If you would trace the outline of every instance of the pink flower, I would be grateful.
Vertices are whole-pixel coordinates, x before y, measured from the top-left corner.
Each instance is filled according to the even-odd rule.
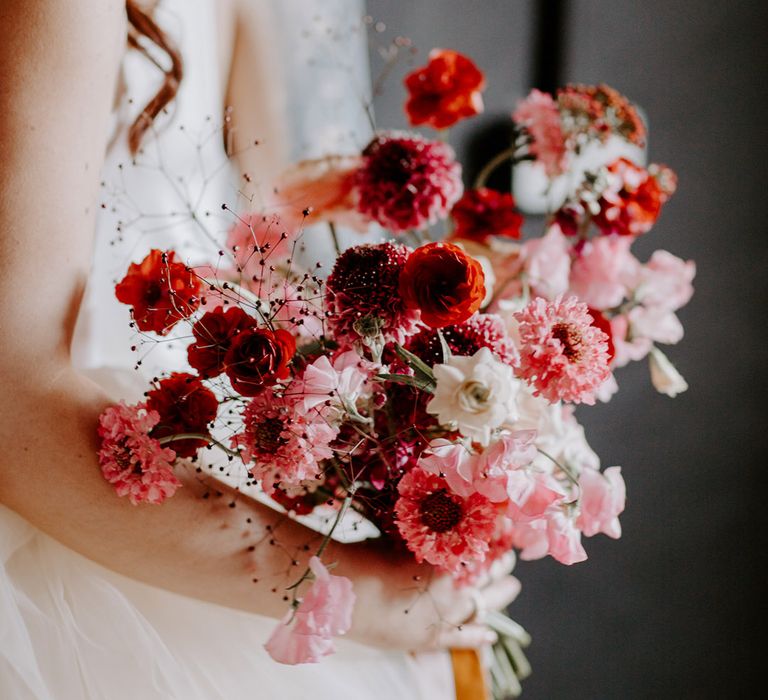
[[[462,194],[461,168],[450,145],[436,141],[430,141],[411,133],[392,132],[377,135],[363,153],[364,162],[357,175],[357,185],[359,192],[358,210],[395,234],[414,229],[421,230],[445,217]]]
[[[477,457],[465,445],[441,438],[430,441],[428,448],[422,453],[417,463],[420,468],[429,473],[444,478],[452,492],[464,498],[468,498],[476,491],[474,487]]]
[[[639,272],[640,264],[630,252],[632,237],[604,236],[586,242],[579,252],[571,267],[570,284],[571,291],[591,307],[603,310],[619,306],[629,294],[629,289]]]
[[[649,261],[642,269],[639,274],[639,285],[635,293],[637,300],[645,306],[653,306],[672,311],[679,309],[690,301],[693,294],[692,282],[696,273],[696,267],[694,261],[685,261],[664,250],[657,250],[652,255]]]
[[[158,424],[160,417],[156,411],[148,411],[145,404],[130,406],[122,403],[109,407],[100,415],[98,433],[101,443],[98,458],[105,479],[114,486],[118,496],[127,496],[132,504],[136,505],[143,502],[158,504],[174,494],[181,484],[173,472],[173,464],[176,458],[175,452],[169,448],[163,448],[157,440],[149,437],[149,432]]]
[[[583,470],[579,478],[580,496],[580,513],[577,519],[576,523],[586,536],[593,536],[601,532],[615,539],[621,537],[621,526],[617,516],[624,511],[625,504],[626,490],[620,467],[610,467],[602,473],[596,470],[588,469]]]
[[[357,210],[357,192],[355,186],[356,174],[363,160],[358,156],[348,156],[332,155],[317,159],[301,161],[281,174],[275,185],[276,206],[291,212],[294,219],[307,211],[306,224],[330,221],[340,226],[344,226],[363,233],[366,229],[368,222]]]
[[[401,480],[398,486],[400,496],[395,505],[398,529],[406,544],[419,562],[426,561],[451,575],[459,573],[464,565],[470,565],[484,559],[489,548],[488,542],[494,532],[497,510],[489,500],[477,492],[464,498],[453,491],[445,480],[418,467],[408,472]]]
[[[529,149],[531,153],[544,167],[548,177],[553,178],[563,173],[566,165],[566,140],[562,129],[560,115],[557,104],[550,94],[534,89],[518,106],[513,115],[514,122],[525,127],[532,140]]]
[[[327,355],[323,355],[307,366],[302,375],[291,384],[286,393],[295,399],[298,412],[305,415],[315,413],[332,423],[342,420],[346,412],[355,412],[359,400],[370,396],[372,390],[371,379],[376,370],[377,366],[365,360],[356,351],[345,351],[337,355],[332,362]]]
[[[630,337],[630,321],[627,314],[623,314],[613,317],[610,322],[615,352],[613,362],[616,367],[623,367],[631,361],[638,361],[647,355],[653,344],[650,338],[637,336],[633,333]]]
[[[593,324],[586,305],[573,297],[565,299],[559,297],[550,303],[537,297],[514,317],[518,321],[521,346],[521,357],[517,375],[525,380],[535,388],[535,395],[545,396],[551,403],[560,400],[578,403],[594,404],[596,392],[610,374],[607,335]]]
[[[408,335],[415,333],[418,329],[419,311],[406,308],[399,292],[400,275],[410,251],[406,246],[387,242],[374,245],[362,245],[347,249],[337,260],[327,281],[324,303],[328,313],[327,324],[335,339],[343,345],[371,342],[378,338],[386,342],[392,341],[403,343]]]
[[[525,560],[534,560],[549,555],[561,563],[569,565],[583,561],[588,558],[581,542],[581,533],[577,528],[573,519],[561,508],[555,508],[542,518],[529,522],[523,522],[515,525],[513,533],[513,540],[516,548],[520,549],[520,559]]]
[[[267,652],[276,662],[292,665],[303,663],[317,663],[324,657],[335,652],[333,637],[345,634],[351,626],[355,595],[352,589],[352,582],[346,577],[331,575],[318,557],[314,556],[310,559],[309,565],[315,580],[302,599],[295,611],[290,611],[275,629],[265,645]]]
[[[543,237],[530,239],[523,243],[521,252],[528,281],[536,295],[550,300],[566,292],[568,288],[571,265],[570,244],[558,225],[552,225]]]
[[[296,398],[277,395],[270,389],[256,396],[246,405],[243,416],[244,431],[232,439],[233,445],[240,448],[243,462],[251,465],[251,474],[260,481],[265,492],[272,495],[277,487],[290,494],[304,482],[316,480],[322,470],[319,463],[333,455],[330,445],[339,431],[330,425],[320,416],[301,415],[296,409]]]
[[[234,251],[237,267],[248,277],[253,277],[251,286],[258,295],[260,291],[259,287],[263,284],[265,270],[271,266],[278,267],[285,266],[292,253],[293,243],[300,230],[302,223],[301,217],[293,217],[287,213],[282,217],[272,213],[254,213],[241,216],[230,230],[227,237],[227,247]]]

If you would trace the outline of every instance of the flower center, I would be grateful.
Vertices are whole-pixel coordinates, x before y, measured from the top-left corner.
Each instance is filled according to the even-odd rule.
[[[158,282],[152,281],[145,287],[144,297],[145,303],[150,306],[156,304],[162,297],[163,290],[161,286]]]
[[[462,384],[459,391],[459,402],[462,409],[466,412],[477,413],[483,411],[486,407],[491,395],[491,389],[485,384],[476,380],[470,380]]]
[[[583,351],[583,337],[581,331],[575,324],[569,323],[557,323],[553,327],[551,332],[552,336],[559,341],[563,349],[563,353],[570,362],[576,362],[581,358]]]
[[[280,418],[266,418],[256,426],[254,432],[254,441],[256,446],[262,451],[266,453],[273,454],[286,442],[282,435],[284,424]]]
[[[462,506],[450,496],[445,489],[440,489],[430,494],[421,501],[420,508],[420,514],[423,524],[430,529],[439,533],[445,532],[455,527],[460,521],[462,517]]]

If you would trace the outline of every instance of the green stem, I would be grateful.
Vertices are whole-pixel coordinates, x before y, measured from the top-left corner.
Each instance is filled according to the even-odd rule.
[[[208,435],[196,433],[180,433],[160,438],[158,441],[161,446],[179,440],[191,439],[202,440],[210,444],[216,445],[218,447],[228,455],[234,457],[240,457],[240,453],[225,446],[224,444]]]
[[[338,237],[338,233],[335,225],[333,221],[329,221],[328,224],[330,232],[336,255],[339,256],[342,252],[340,244]]]
[[[499,153],[484,166],[476,178],[472,189],[478,189],[484,187],[491,174],[501,165],[508,160],[514,165],[517,161],[516,155],[517,153],[517,146],[512,146]]]
[[[551,461],[559,468],[574,485],[578,486],[579,484],[578,477],[573,471],[570,467],[567,467],[559,462],[546,452],[540,448],[536,448],[538,452]]]

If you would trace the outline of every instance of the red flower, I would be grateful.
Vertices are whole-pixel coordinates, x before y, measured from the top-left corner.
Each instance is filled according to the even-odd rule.
[[[234,338],[243,331],[255,327],[255,320],[239,307],[234,306],[225,311],[220,307],[206,313],[194,324],[192,331],[196,341],[188,347],[188,362],[204,379],[219,375],[224,369],[224,358]]]
[[[419,309],[421,313],[421,321],[432,328],[437,328],[462,323],[478,310],[485,296],[484,274],[480,263],[457,246],[450,243],[438,242],[419,247],[410,255],[400,275],[399,291],[407,307]]]
[[[659,185],[658,181],[645,170],[625,158],[619,158],[607,167],[612,182],[599,200],[600,212],[592,219],[603,234],[638,235],[645,233],[653,226],[659,216],[662,204],[667,197]]]
[[[279,380],[289,376],[288,366],[296,351],[295,339],[289,332],[282,329],[272,330],[260,328],[252,328],[241,332],[232,340],[224,359],[224,370],[231,382],[234,389],[244,396],[256,396],[265,388],[273,385]]]
[[[606,336],[608,358],[609,364],[612,362],[615,356],[615,345],[613,341],[613,333],[610,322],[606,316],[598,310],[588,306],[588,312],[592,319],[592,325],[602,331]]]
[[[511,194],[503,193],[487,188],[466,191],[450,212],[456,225],[452,237],[465,239],[485,243],[494,235],[512,238],[520,238],[523,218],[516,212],[514,199]]]
[[[116,296],[119,301],[132,307],[134,321],[141,331],[153,331],[163,336],[180,320],[189,316],[198,308],[201,282],[187,266],[175,260],[175,251],[165,253],[153,248],[140,264],[132,263],[125,277],[115,287]]]
[[[430,51],[428,64],[408,74],[404,81],[409,94],[405,109],[411,125],[427,125],[437,129],[443,129],[451,126],[464,118],[473,116],[483,111],[483,103],[481,93],[485,86],[484,75],[469,58],[455,51],[440,49]]]
[[[159,422],[151,432],[151,437],[157,439],[177,434],[188,433],[198,433],[209,436],[208,424],[215,419],[218,408],[218,401],[214,393],[203,385],[198,377],[186,373],[174,373],[169,377],[160,381],[157,388],[147,393],[147,408],[151,411],[157,411],[160,417]],[[184,439],[173,441],[167,444],[181,457],[193,457],[198,449],[208,443],[203,439]]]
[[[456,162],[454,150],[444,142],[427,140],[415,134],[393,132],[377,134],[363,152],[363,163],[355,176],[358,190],[358,212],[396,233],[414,229],[420,230],[447,216],[449,210],[462,194],[461,166]]]

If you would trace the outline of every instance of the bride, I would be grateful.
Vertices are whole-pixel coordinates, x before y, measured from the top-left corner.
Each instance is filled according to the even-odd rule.
[[[105,203],[118,183],[130,203],[144,212],[171,212],[182,187],[172,185],[176,174],[188,173],[184,188],[206,186],[194,203],[201,210],[219,207],[235,189],[210,174],[224,155],[221,139],[192,136],[183,127],[224,119],[224,104],[232,105],[230,129],[238,169],[264,182],[290,158],[287,102],[280,72],[295,45],[279,45],[268,9],[306,16],[312,1],[262,2],[255,0],[162,0],[158,3],[117,0],[4,0],[0,12],[3,40],[0,44],[0,286],[4,303],[0,306],[2,403],[0,421],[5,452],[0,464],[0,697],[9,699],[300,698],[451,698],[454,684],[442,654],[431,676],[420,652],[487,644],[490,632],[472,617],[480,601],[489,608],[504,608],[516,591],[514,579],[504,575],[474,593],[441,579],[426,584],[420,568],[411,561],[395,560],[372,544],[333,544],[328,555],[353,582],[358,597],[352,629],[336,655],[315,666],[284,667],[270,660],[262,646],[285,608],[283,588],[291,582],[284,551],[298,551],[297,564],[303,569],[312,532],[292,520],[280,524],[280,548],[261,537],[254,546],[244,546],[254,532],[267,532],[276,512],[239,493],[220,483],[221,498],[202,499],[204,486],[193,477],[164,507],[135,507],[116,497],[97,469],[95,434],[96,418],[108,402],[140,392],[155,366],[173,367],[175,351],[171,342],[135,372],[126,313],[111,297],[115,276],[150,247],[173,247],[195,262],[214,261],[217,252],[206,237],[193,234],[194,223],[170,221],[129,234],[118,208]],[[263,142],[256,148],[243,148],[255,135]],[[192,173],[198,159],[207,175]],[[350,11],[350,2],[329,4]]]

